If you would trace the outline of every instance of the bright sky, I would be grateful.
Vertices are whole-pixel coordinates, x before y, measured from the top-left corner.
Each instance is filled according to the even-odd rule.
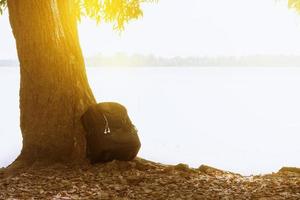
[[[112,54],[116,52],[151,54],[163,56],[206,56],[229,55],[237,56],[253,54],[295,54],[300,55],[300,16],[287,8],[287,0],[278,1],[274,0],[216,0],[212,1],[206,0],[160,0],[159,4],[146,4],[144,7],[144,17],[138,21],[132,22],[127,26],[125,32],[120,35],[116,32],[113,32],[109,25],[96,26],[94,22],[84,20],[80,25],[80,31],[81,43],[85,56],[91,56],[98,53],[107,54]],[[7,14],[0,18],[0,59],[11,58],[16,58],[16,53],[14,42],[8,20]]]

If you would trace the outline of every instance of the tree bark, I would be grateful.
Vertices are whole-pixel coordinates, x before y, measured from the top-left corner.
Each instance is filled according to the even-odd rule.
[[[95,100],[87,80],[83,57],[79,43],[76,20],[74,0],[8,0],[8,6],[10,22],[16,42],[18,55],[20,63],[20,72],[21,76],[20,85],[20,123],[23,139],[23,146],[22,151],[17,160],[32,163],[36,161],[57,162],[80,162],[86,159],[86,145],[85,132],[80,121],[80,118],[90,105],[95,103]]]

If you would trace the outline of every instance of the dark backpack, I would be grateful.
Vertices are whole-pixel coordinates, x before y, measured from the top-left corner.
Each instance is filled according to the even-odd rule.
[[[82,122],[85,129],[87,133],[86,140],[87,138],[87,155],[92,163],[101,162],[106,162],[114,160],[121,160],[126,161],[131,160],[135,158],[140,148],[141,144],[135,127],[132,123],[128,115],[125,107],[118,103],[110,102],[106,102],[104,103],[100,103],[92,106],[86,111],[82,117]]]

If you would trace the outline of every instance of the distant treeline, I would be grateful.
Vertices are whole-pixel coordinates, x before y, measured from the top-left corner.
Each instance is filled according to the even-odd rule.
[[[193,66],[300,66],[300,56],[289,56],[275,55],[271,56],[259,55],[240,57],[177,57],[167,58],[163,57],[159,57],[151,55],[128,55],[120,53],[113,56],[108,56],[98,55],[94,57],[89,58],[85,59],[88,66],[154,66]]]
[[[19,62],[16,60],[12,60],[6,59],[8,60],[0,60],[0,66],[6,66],[4,67],[11,66],[19,66]]]
[[[96,56],[85,59],[87,67],[124,66],[139,67],[139,66],[143,67],[170,66],[183,66],[181,67],[190,66],[300,66],[300,55],[298,56],[272,55],[268,56],[262,55],[258,55],[239,57],[230,56],[226,57],[173,57],[169,58],[150,55],[128,55],[123,53],[119,53],[112,56],[105,56],[100,54]],[[0,60],[0,66],[18,66],[19,64],[17,60]]]

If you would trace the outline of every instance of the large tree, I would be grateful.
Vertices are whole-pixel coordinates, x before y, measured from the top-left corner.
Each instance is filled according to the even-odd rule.
[[[0,14],[8,7],[11,27],[15,38],[20,66],[20,123],[23,139],[23,147],[21,153],[12,166],[17,167],[29,165],[36,162],[84,162],[86,157],[86,145],[85,132],[80,121],[82,115],[90,105],[96,102],[87,80],[84,61],[78,38],[77,23],[83,15],[98,21],[112,22],[114,29],[122,30],[128,21],[139,18],[143,14],[140,5],[144,0],[0,0]]]

